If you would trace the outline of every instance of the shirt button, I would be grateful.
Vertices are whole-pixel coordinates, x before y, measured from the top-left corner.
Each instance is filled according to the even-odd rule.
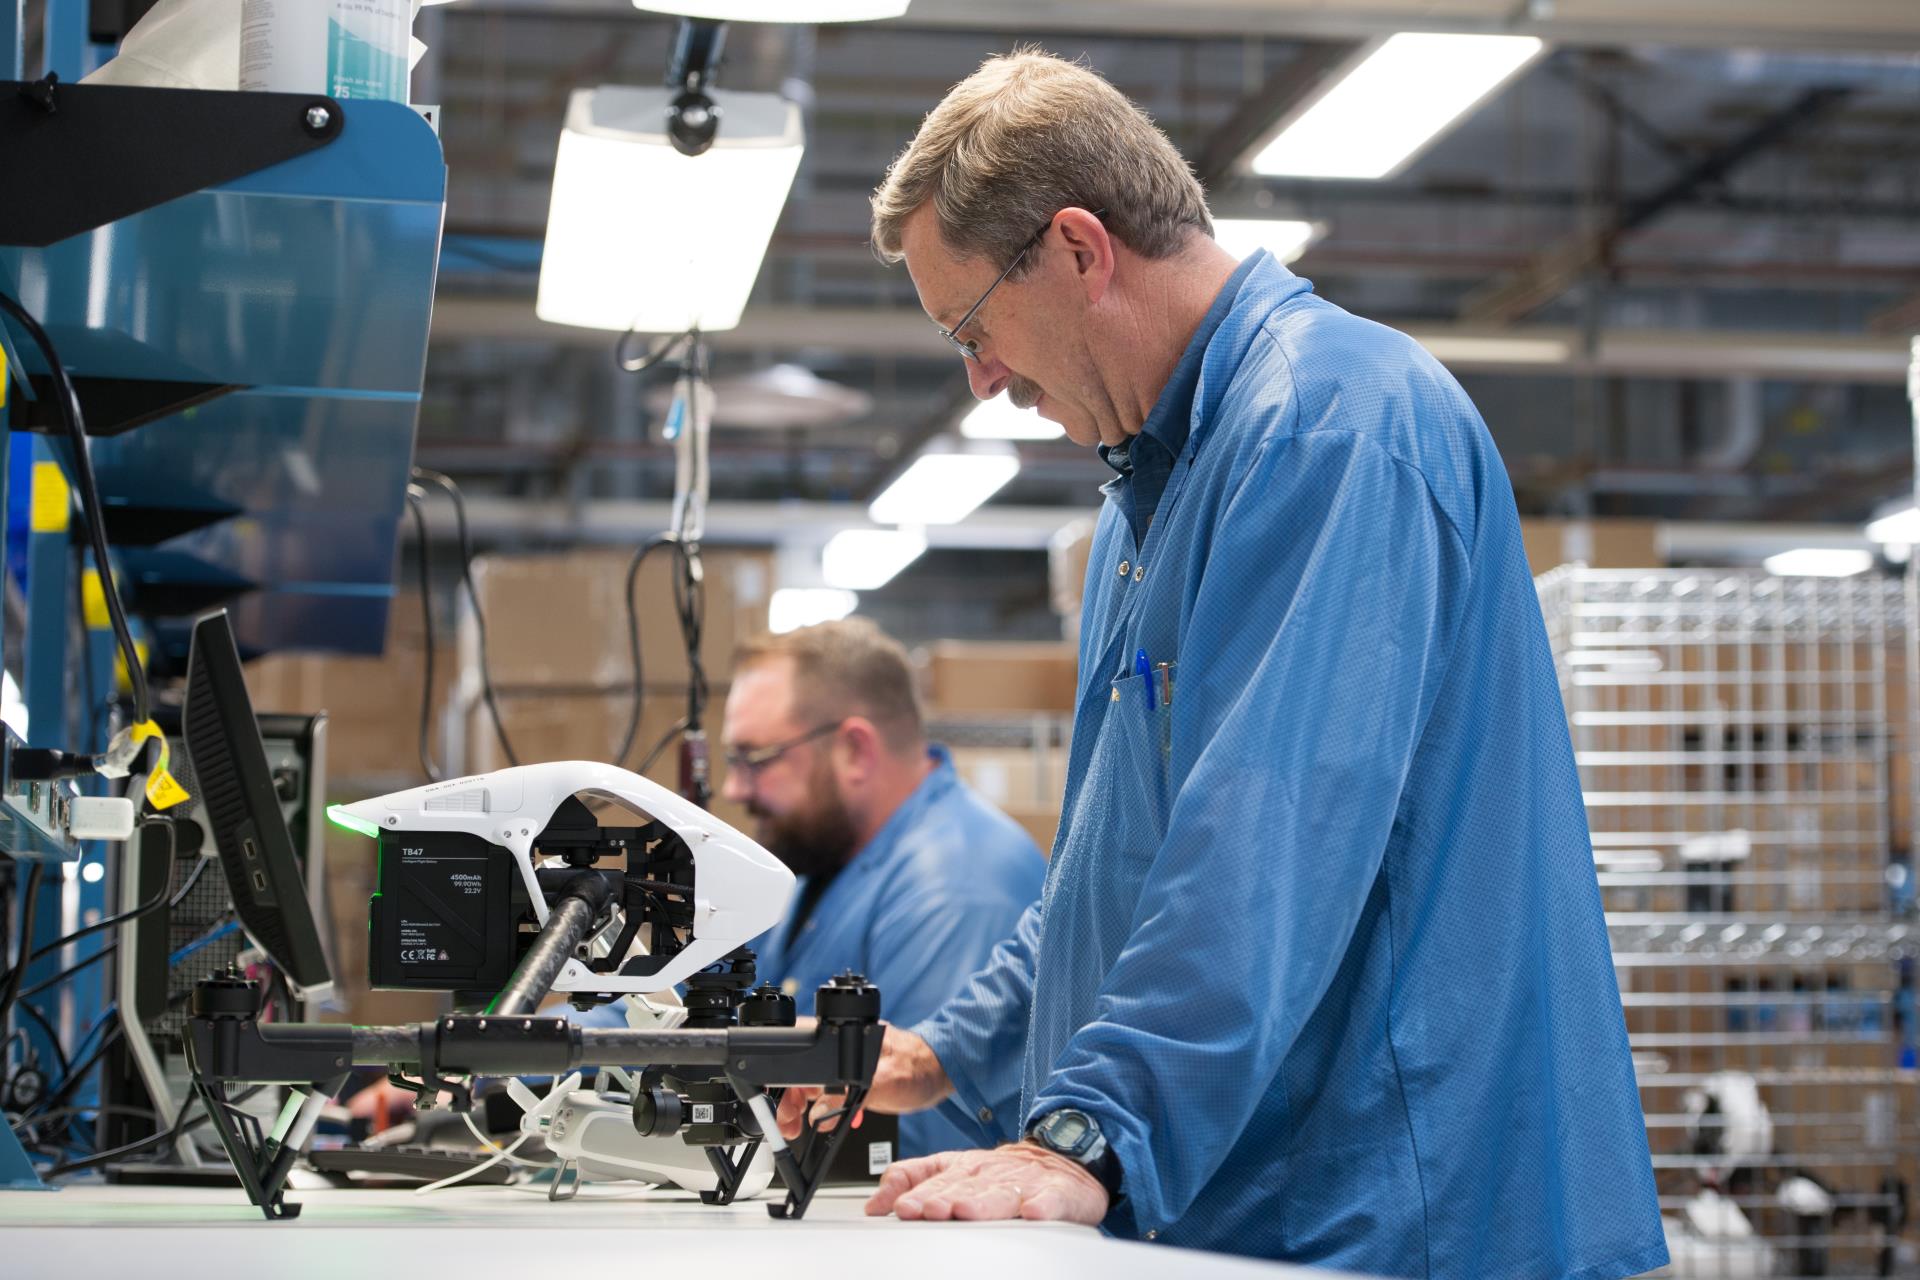
[[[1145,570],[1143,565],[1136,565],[1132,576],[1135,583],[1139,583],[1143,580]]]
[[[1129,573],[1132,566],[1128,560],[1122,560],[1118,566],[1118,575],[1124,579]]]
[[[993,1119],[993,1113],[990,1107],[982,1106],[977,1113],[979,1121],[984,1124],[991,1123]]]

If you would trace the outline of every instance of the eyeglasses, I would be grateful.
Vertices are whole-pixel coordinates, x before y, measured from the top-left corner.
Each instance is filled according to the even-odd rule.
[[[968,361],[979,361],[977,342],[956,337],[957,333],[970,322],[992,294],[1020,264],[1028,253],[1039,243],[1052,225],[1051,217],[1047,223],[1038,229],[984,293],[951,329],[939,327],[940,335]],[[1103,208],[1093,211],[1094,218],[1103,218],[1108,210]]]
[[[743,751],[726,751],[722,756],[728,770],[741,772],[750,779],[790,750],[838,730],[845,721],[837,721],[819,726],[785,742]]]

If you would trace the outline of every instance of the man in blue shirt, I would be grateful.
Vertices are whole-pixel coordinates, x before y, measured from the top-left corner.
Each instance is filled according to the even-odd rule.
[[[927,743],[906,652],[866,619],[847,619],[769,637],[739,651],[724,717],[725,798],[744,805],[757,822],[756,838],[798,876],[794,898],[780,924],[754,942],[761,972],[810,1009],[813,990],[844,969],[863,973],[881,992],[886,1017],[905,1026],[925,1019],[957,992],[1038,896],[1046,863],[1025,830],[960,781],[945,750]],[[901,1119],[900,1152],[910,1156],[977,1146],[992,1137],[956,1102]]]
[[[964,358],[974,392],[1035,406],[1114,468],[1088,564],[1080,644],[1080,684],[1064,808],[1042,898],[960,996],[911,1030],[889,1031],[870,1105],[897,1111],[958,1099],[1014,1143],[895,1165],[868,1208],[910,1218],[1068,1218],[1136,1238],[1397,1276],[1559,1276],[1611,1280],[1667,1261],[1652,1173],[1566,723],[1507,476],[1483,422],[1449,373],[1406,336],[1341,312],[1262,251],[1240,264],[1215,244],[1203,195],[1178,153],[1136,108],[1092,72],[1040,53],[992,59],[933,110],[874,198],[876,247],[906,264],[924,308]],[[782,1128],[797,1132],[806,1097],[783,1098]]]

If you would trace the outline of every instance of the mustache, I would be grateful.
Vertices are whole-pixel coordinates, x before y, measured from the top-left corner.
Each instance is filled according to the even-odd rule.
[[[1007,389],[1007,394],[1011,402],[1018,408],[1023,410],[1032,408],[1045,393],[1036,383],[1016,375],[1010,379]]]

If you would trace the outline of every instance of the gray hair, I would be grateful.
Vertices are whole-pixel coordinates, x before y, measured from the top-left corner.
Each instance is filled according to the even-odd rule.
[[[872,197],[874,247],[885,262],[902,259],[901,234],[906,218],[931,199],[944,244],[962,256],[1007,263],[1064,207],[1105,210],[1104,225],[1137,255],[1162,259],[1181,251],[1193,229],[1213,235],[1204,192],[1187,163],[1150,118],[1103,78],[1086,68],[1030,47],[989,59],[931,111]]]

